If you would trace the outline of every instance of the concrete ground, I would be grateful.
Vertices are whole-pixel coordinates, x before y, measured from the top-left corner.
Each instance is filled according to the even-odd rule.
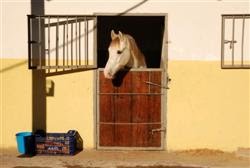
[[[176,151],[171,152],[161,151],[107,151],[85,150],[73,156],[58,156],[38,155],[31,157],[27,157],[21,156],[17,153],[16,149],[7,149],[1,151],[0,156],[1,158],[0,162],[1,168],[93,168],[91,167],[100,168],[250,168],[250,158],[248,157],[240,156],[235,153],[230,153],[217,150],[200,149],[196,150]]]

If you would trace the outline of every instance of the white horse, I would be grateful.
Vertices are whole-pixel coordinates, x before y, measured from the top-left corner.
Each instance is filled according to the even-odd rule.
[[[111,32],[111,38],[112,40],[110,44],[108,49],[109,53],[109,58],[105,67],[104,72],[105,78],[112,79],[114,78],[116,73],[120,70],[126,67],[133,68],[146,68],[145,58],[143,54],[138,47],[133,37],[127,34],[123,34],[123,33],[119,31],[119,34],[116,34],[113,29]]]

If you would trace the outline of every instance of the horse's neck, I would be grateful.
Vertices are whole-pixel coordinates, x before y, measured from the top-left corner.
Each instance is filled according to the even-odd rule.
[[[145,59],[143,54],[138,47],[135,41],[132,36],[128,35],[126,35],[126,37],[128,41],[129,47],[131,52],[131,56],[132,56],[129,61],[128,65],[134,68],[141,68],[146,67]]]

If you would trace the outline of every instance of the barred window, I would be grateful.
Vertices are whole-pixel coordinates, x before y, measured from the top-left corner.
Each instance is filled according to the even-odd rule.
[[[46,15],[40,16],[32,15],[28,15],[28,45],[29,65],[29,69],[46,70],[47,73],[72,70],[87,69],[91,69],[96,68],[96,60],[94,56],[95,54],[93,46],[94,40],[95,16],[89,15]]]
[[[221,68],[226,69],[250,69],[250,18],[250,14],[224,14],[226,15],[222,15],[222,27],[221,48]]]

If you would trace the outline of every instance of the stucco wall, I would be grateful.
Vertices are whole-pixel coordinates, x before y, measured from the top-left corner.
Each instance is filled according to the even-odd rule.
[[[105,13],[120,13],[128,10],[133,13],[168,13],[168,21],[169,47],[168,54],[170,59],[169,66],[169,73],[172,80],[168,94],[167,107],[167,148],[171,150],[195,148],[215,148],[225,150],[234,150],[238,147],[250,147],[249,121],[250,109],[250,70],[220,70],[220,46],[221,14],[228,13],[250,13],[249,1],[192,1],[187,2],[179,1],[146,1],[136,8],[131,8],[142,1],[103,1],[99,0],[87,1],[65,1],[53,0],[45,2],[45,14],[82,14]],[[8,1],[1,1],[1,39],[0,43],[1,57],[0,72],[1,78],[1,124],[0,141],[2,147],[15,147],[15,132],[32,129],[32,78],[31,71],[27,69],[27,24],[26,15],[30,13],[30,1]],[[77,129],[83,138],[85,147],[94,148],[93,80],[93,72],[88,71],[46,78],[55,82],[54,96],[46,98],[47,104],[47,130],[54,132],[64,132],[70,129]]]
[[[249,71],[245,70],[222,70],[218,68],[221,63],[214,61],[169,61],[169,73],[172,80],[168,93],[167,110],[167,148],[174,150],[178,149],[201,148],[213,148],[227,150],[235,150],[239,147],[249,147],[249,118],[250,112],[249,102],[250,88]],[[94,137],[93,90],[93,72],[89,71],[46,78],[54,81],[55,85],[54,96],[46,98],[47,102],[47,129],[51,132],[65,132],[70,129],[77,129],[84,140],[84,144],[86,148],[94,148]],[[15,146],[15,133],[21,131],[26,130],[31,131],[32,127],[31,94],[32,96],[31,83],[31,73],[27,68],[27,64],[20,64],[24,60],[10,59],[1,59],[5,71],[1,71],[2,78],[1,107],[2,117],[1,124],[2,128],[1,133],[1,139],[4,147],[10,147]]]

